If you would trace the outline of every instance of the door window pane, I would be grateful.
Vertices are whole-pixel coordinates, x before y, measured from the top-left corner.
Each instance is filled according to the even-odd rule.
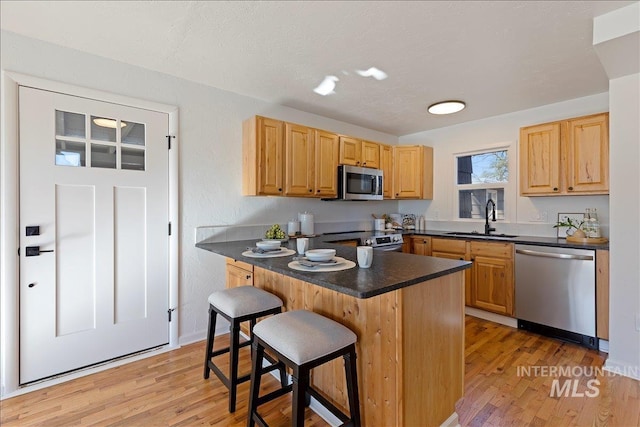
[[[85,115],[81,114],[56,110],[56,135],[61,136],[68,136],[85,138]]]
[[[121,121],[122,125],[121,131],[122,133],[122,143],[143,146],[145,145],[145,125],[143,124],[126,121],[126,123]]]
[[[85,160],[86,156],[85,151],[85,143],[72,142],[58,139],[56,139],[56,147],[55,164],[61,166],[68,166],[81,167],[85,166]]]
[[[115,119],[102,117],[98,116],[91,116],[91,139],[103,141],[116,142],[116,132],[117,122]]]
[[[112,146],[96,144],[91,144],[91,167],[107,168],[116,169],[116,147]]]
[[[121,169],[138,170],[145,170],[145,151],[140,149],[126,148],[122,146],[121,153]]]

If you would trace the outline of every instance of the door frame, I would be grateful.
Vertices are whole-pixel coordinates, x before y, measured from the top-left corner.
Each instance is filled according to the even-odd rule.
[[[173,135],[169,152],[169,220],[172,225],[172,233],[169,237],[169,307],[173,311],[169,328],[169,344],[162,349],[166,350],[179,347],[178,336],[179,327],[178,322],[179,260],[178,256],[180,228],[179,220],[178,167],[179,162],[178,110],[176,106],[141,100],[125,96],[48,80],[10,71],[2,70],[0,89],[2,94],[1,103],[0,125],[2,129],[0,137],[0,327],[0,379],[0,399],[19,391],[19,258],[16,251],[19,246],[19,144],[18,87],[24,86],[133,107],[165,113],[169,115],[169,135]],[[42,382],[38,388],[53,384],[54,379]],[[25,386],[24,390],[34,390],[34,386]]]

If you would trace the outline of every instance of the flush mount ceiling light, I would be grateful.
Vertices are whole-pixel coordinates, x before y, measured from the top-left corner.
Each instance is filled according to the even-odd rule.
[[[428,107],[428,112],[435,115],[442,115],[455,113],[460,111],[465,108],[466,104],[462,101],[456,100],[449,100],[447,101],[443,101],[433,104]]]
[[[334,88],[335,90],[336,84],[335,82],[340,81],[337,77],[332,75],[327,75],[324,79],[313,91],[318,94],[324,96],[335,93]]]
[[[93,122],[98,126],[116,129],[117,125],[117,121],[112,119],[102,118],[95,118],[94,117]],[[119,122],[121,123],[121,127],[125,127],[128,125],[124,122]]]

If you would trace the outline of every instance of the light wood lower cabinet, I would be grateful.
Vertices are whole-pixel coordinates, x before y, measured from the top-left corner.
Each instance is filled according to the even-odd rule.
[[[471,306],[507,316],[514,316],[515,283],[514,266],[514,244],[506,243],[470,241],[470,255],[473,262],[471,284]]]
[[[440,425],[455,412],[455,403],[463,396],[464,366],[464,337],[463,272],[458,272],[366,299],[360,299],[268,270],[256,267],[254,285],[269,291],[283,300],[287,311],[302,309],[311,310],[345,325],[357,335],[357,373],[363,426],[415,426]],[[313,369],[311,383],[332,402],[348,413],[348,406],[343,361],[338,359]]]
[[[241,286],[253,286],[254,272],[253,265],[228,258],[226,260],[226,288],[233,288]],[[249,326],[248,322],[244,322],[241,326],[241,330],[245,335],[249,336]]]
[[[411,244],[411,253],[419,255],[431,256],[431,237],[425,236],[413,236],[410,238]]]
[[[431,256],[452,259],[472,261],[473,265],[471,269],[465,270],[465,305],[507,316],[514,317],[515,286],[514,263],[514,245],[510,243],[475,241],[468,241],[456,239],[438,238],[431,238]]]

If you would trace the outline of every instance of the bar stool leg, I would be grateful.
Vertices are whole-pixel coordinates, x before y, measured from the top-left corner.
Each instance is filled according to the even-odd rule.
[[[264,348],[255,341],[252,344],[252,368],[250,382],[249,411],[247,426],[250,427],[255,427],[254,415],[257,409],[257,403],[259,395],[261,378],[261,369],[264,353]]]
[[[240,323],[235,320],[231,320],[231,340],[232,338],[230,349],[230,367],[229,410],[230,413],[235,412],[238,380],[238,364],[239,342]]]
[[[306,404],[306,396],[309,383],[309,369],[304,367],[295,367],[293,377],[293,397],[292,420],[292,425],[295,427],[304,427],[304,415]]]
[[[204,363],[204,379],[208,379],[210,374],[209,363],[213,349],[215,332],[217,315],[216,311],[210,306],[209,309],[209,323],[207,336],[206,351],[205,353],[206,355]]]
[[[350,413],[352,422],[354,427],[359,427],[361,422],[360,419],[360,414],[358,389],[356,357],[355,346],[351,346],[349,352],[343,356],[345,365],[345,369]]]

